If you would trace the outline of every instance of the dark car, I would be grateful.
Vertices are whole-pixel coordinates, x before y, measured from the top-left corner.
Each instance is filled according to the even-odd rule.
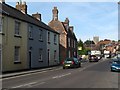
[[[117,59],[113,61],[111,65],[111,71],[120,71],[120,60]]]
[[[63,69],[70,68],[68,67],[72,68],[77,67],[81,67],[81,62],[76,58],[66,58],[68,59],[64,60],[63,65]]]
[[[97,56],[95,55],[90,55],[89,58],[89,62],[93,62],[91,61],[95,62],[98,62],[99,60]]]

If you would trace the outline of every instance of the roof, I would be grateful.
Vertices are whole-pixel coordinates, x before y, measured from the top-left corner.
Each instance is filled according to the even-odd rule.
[[[77,39],[74,32],[70,32],[72,31],[70,30],[67,31],[64,24],[66,22],[61,22],[65,30],[68,34],[68,36],[72,37],[77,40]],[[70,26],[69,25],[69,27],[70,27]]]
[[[0,3],[0,6],[2,4],[2,11],[1,9],[0,12],[1,14],[1,10],[3,15],[6,15],[14,18],[28,23],[33,24],[42,28],[46,29],[55,33],[60,34],[54,30],[47,25],[41,21],[38,20],[31,16],[27,14],[23,14],[22,12],[11,6],[10,6],[7,4],[6,3]]]

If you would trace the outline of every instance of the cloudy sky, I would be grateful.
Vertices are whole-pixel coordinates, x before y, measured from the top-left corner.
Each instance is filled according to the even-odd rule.
[[[105,39],[118,40],[118,6],[117,2],[113,2],[112,0],[109,0],[109,2],[86,2],[88,1],[84,2],[27,2],[28,8],[28,14],[30,14],[30,15],[37,12],[41,13],[42,17],[42,21],[46,23],[47,25],[52,19],[52,10],[54,6],[58,6],[57,7],[59,11],[59,20],[63,22],[64,21],[66,17],[68,17],[70,21],[70,25],[74,26],[74,31],[76,35],[77,39],[82,39],[84,41],[88,39],[93,39],[93,36],[99,36],[100,38],[100,40]],[[16,3],[14,2],[8,2],[8,4],[14,7]]]

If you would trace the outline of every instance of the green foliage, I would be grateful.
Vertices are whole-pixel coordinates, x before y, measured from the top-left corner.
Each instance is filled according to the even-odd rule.
[[[83,41],[79,39],[78,43],[78,47],[82,47],[82,50],[78,50],[78,54],[81,55],[87,55],[89,50],[90,49],[85,49]]]
[[[86,45],[95,44],[94,42],[90,40],[87,40],[83,43]]]

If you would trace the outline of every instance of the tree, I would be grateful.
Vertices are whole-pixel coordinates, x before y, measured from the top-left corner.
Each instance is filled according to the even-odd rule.
[[[82,40],[80,38],[78,42],[78,47],[82,47],[80,48],[84,49],[84,45]]]
[[[83,41],[80,39],[79,38],[78,44],[78,48],[82,47],[81,48],[81,50],[78,50],[78,54],[81,55],[86,55],[88,50],[85,49]]]
[[[87,39],[84,43],[85,45],[90,46],[91,44],[95,44],[94,41],[88,40]]]

